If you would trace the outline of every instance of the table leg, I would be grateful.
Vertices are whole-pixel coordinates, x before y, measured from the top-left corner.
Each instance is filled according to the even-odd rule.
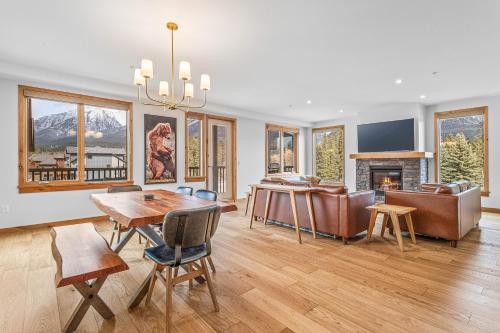
[[[383,238],[385,233],[385,229],[386,229],[389,218],[389,215],[384,213],[383,221],[381,229],[381,234],[379,235]]]
[[[128,305],[128,308],[132,308],[140,304],[143,298],[147,295],[149,288],[151,284],[151,280],[156,272],[155,270],[152,270],[146,278],[142,283],[139,288],[135,293]]]
[[[264,221],[264,225],[268,224],[267,223],[268,217],[269,216],[270,204],[272,196],[272,192],[271,190],[267,190],[267,193],[265,206]]]
[[[405,213],[405,219],[410,235],[411,239],[413,244],[416,244],[416,240],[415,235],[413,224],[411,216],[411,213],[407,213],[406,215]]]
[[[255,208],[256,200],[257,190],[256,186],[253,186],[252,189],[252,208],[250,216],[250,224],[249,228],[251,229],[255,214]]]
[[[313,236],[314,240],[315,239],[317,238],[316,233],[316,224],[314,212],[314,208],[312,202],[312,196],[311,192],[306,192],[306,199],[308,210],[310,220]]]
[[[300,243],[301,245],[302,241],[301,238],[300,229],[296,204],[296,200],[295,193],[292,189],[289,193],[291,201],[291,205],[296,232],[299,244]]]
[[[372,208],[374,209],[371,209],[371,214],[369,223],[368,227],[367,236],[367,242],[370,242],[375,224],[378,213],[378,211],[376,208]]]
[[[403,241],[398,217],[396,213],[395,212],[391,212],[390,214],[392,222],[393,227],[396,234],[396,236],[400,250],[401,251],[403,252],[404,250]]]
[[[135,227],[131,227],[125,234],[124,237],[120,237],[120,239],[112,248],[112,249],[115,253],[119,253],[132,237],[136,231],[137,231]]]

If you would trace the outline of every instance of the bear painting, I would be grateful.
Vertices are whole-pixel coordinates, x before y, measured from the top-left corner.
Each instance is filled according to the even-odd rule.
[[[145,184],[172,183],[176,183],[176,118],[145,114],[144,119],[145,147]]]

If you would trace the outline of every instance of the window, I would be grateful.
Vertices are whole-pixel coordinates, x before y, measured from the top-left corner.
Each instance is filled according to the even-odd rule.
[[[448,183],[454,181],[467,180],[482,187],[482,195],[489,196],[488,167],[488,107],[480,107],[470,109],[442,112],[435,113],[435,150],[437,154],[436,173],[438,182]]]
[[[131,145],[131,103],[38,88],[19,86],[19,156],[20,160],[19,189],[20,193],[97,188],[102,188],[114,184],[132,184]]]
[[[323,180],[333,182],[344,183],[344,125],[313,129],[313,172],[315,176],[319,177]]]
[[[298,136],[299,130],[295,128],[288,128],[267,124],[266,127],[266,175],[274,175],[286,173],[294,173],[298,172]]]
[[[205,181],[205,166],[204,162],[205,158],[205,147],[204,143],[206,118],[204,114],[201,114],[190,112],[186,113],[185,160],[185,182],[194,182]]]

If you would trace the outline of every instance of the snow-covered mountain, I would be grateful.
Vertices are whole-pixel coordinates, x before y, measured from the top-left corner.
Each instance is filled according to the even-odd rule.
[[[69,111],[61,113],[43,116],[34,120],[35,143],[37,147],[57,146],[66,145],[76,145],[77,117],[76,111]],[[126,134],[126,127],[117,120],[114,112],[100,109],[94,109],[85,113],[86,145],[92,146],[94,144],[98,144],[101,146],[119,147],[124,145]]]

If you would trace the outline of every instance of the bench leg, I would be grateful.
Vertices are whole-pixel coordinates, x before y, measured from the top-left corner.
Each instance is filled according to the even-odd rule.
[[[95,280],[91,285],[85,282],[72,285],[80,292],[83,297],[62,331],[66,333],[75,331],[91,305],[104,319],[111,319],[114,315],[112,311],[98,295],[98,293],[107,277],[107,276]]]

